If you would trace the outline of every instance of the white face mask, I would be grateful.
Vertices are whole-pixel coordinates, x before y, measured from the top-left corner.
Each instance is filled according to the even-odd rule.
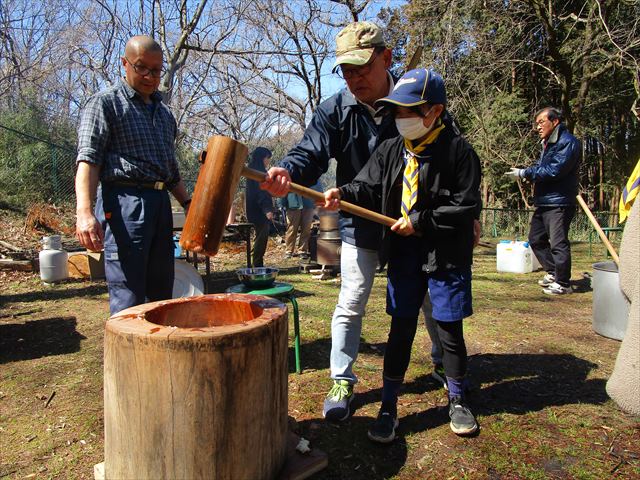
[[[429,127],[425,127],[423,123],[423,117],[411,117],[409,118],[396,118],[395,122],[397,129],[401,136],[410,140],[414,140],[422,137],[429,133],[433,127],[433,122]]]

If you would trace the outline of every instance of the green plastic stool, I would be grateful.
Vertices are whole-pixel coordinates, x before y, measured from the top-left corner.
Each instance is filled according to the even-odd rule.
[[[294,288],[292,284],[281,282],[274,282],[271,286],[263,288],[257,288],[249,287],[243,284],[237,284],[230,287],[226,290],[226,293],[234,293],[258,295],[270,296],[279,299],[283,298],[290,301],[293,307],[294,319],[294,348],[296,368],[296,373],[301,374],[300,345],[299,312],[297,301],[293,292]]]

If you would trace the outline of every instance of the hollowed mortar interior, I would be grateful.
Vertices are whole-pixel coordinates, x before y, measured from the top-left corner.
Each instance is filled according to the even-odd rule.
[[[182,328],[194,328],[213,327],[246,323],[254,320],[261,316],[264,309],[257,302],[249,301],[241,301],[226,297],[193,297],[185,301],[161,305],[154,308],[146,313],[145,320],[158,325]]]

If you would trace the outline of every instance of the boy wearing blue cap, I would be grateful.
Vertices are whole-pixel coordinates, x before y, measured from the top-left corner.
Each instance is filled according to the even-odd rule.
[[[398,393],[408,367],[420,306],[428,290],[444,352],[443,362],[448,386],[450,425],[454,433],[461,435],[473,434],[478,428],[477,422],[465,402],[464,381],[467,365],[467,356],[462,320],[472,314],[471,295],[471,268],[474,239],[473,226],[480,208],[480,162],[474,150],[462,136],[446,111],[446,93],[442,77],[432,70],[416,69],[408,72],[397,82],[391,94],[375,102],[382,113],[393,114],[400,136],[382,143],[353,182],[325,192],[325,208],[334,209],[344,200],[377,210],[398,220],[384,235],[380,261],[388,263],[387,312],[392,318],[384,359],[382,404],[377,419],[368,431],[369,439],[386,444],[393,441],[398,424],[397,407]]]

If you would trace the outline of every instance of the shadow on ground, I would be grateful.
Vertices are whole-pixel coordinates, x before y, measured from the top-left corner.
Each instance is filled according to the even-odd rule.
[[[471,386],[468,402],[482,427],[482,418],[502,413],[519,414],[542,410],[548,407],[576,404],[602,404],[608,400],[605,390],[606,380],[599,378],[588,378],[591,371],[598,368],[596,364],[569,354],[479,354],[469,357],[469,367]],[[368,440],[367,431],[374,419],[368,416],[361,416],[358,410],[366,405],[380,402],[381,388],[362,391],[356,387],[356,395],[353,404],[355,410],[351,418],[339,425],[329,424],[320,418],[298,422],[303,436],[315,441],[315,445],[328,453],[333,465],[326,471],[311,478],[349,478],[348,469],[356,468],[356,464],[348,466],[352,458],[342,458],[350,451],[358,451],[357,460],[362,461],[363,456],[370,455],[374,458],[375,471],[369,479],[388,478],[398,473],[405,464],[407,456],[407,444],[404,436],[410,433],[422,432],[442,426],[449,422],[447,405],[434,406],[422,411],[405,415],[400,411],[398,437],[390,446],[380,446]],[[429,375],[424,375],[404,384],[400,395],[408,393],[421,394],[441,388]],[[376,461],[382,454],[385,461]]]
[[[80,341],[86,338],[76,330],[77,321],[75,317],[54,317],[18,323],[4,324],[0,325],[0,364],[39,358],[47,356],[66,354],[80,351]]]
[[[521,414],[541,410],[550,406],[584,403],[597,405],[606,402],[608,397],[605,391],[606,379],[588,378],[591,371],[598,368],[598,365],[570,354],[477,354],[469,357],[468,367],[470,386],[469,402],[475,414],[486,415],[501,413]],[[421,393],[431,390],[436,383],[432,381],[430,375],[425,375],[405,384],[401,392]],[[355,404],[361,406],[370,403],[364,399],[373,397],[372,402],[380,402],[381,388],[357,395],[363,398]],[[428,414],[429,410],[418,415]]]
[[[41,290],[7,295],[0,295],[0,305],[13,303],[26,302],[35,302],[47,300],[59,300],[82,297],[98,296],[107,293],[107,288],[106,283],[92,283],[92,284],[79,287],[69,288],[64,288],[60,286],[51,287],[43,286]],[[77,284],[82,285],[82,283]]]

